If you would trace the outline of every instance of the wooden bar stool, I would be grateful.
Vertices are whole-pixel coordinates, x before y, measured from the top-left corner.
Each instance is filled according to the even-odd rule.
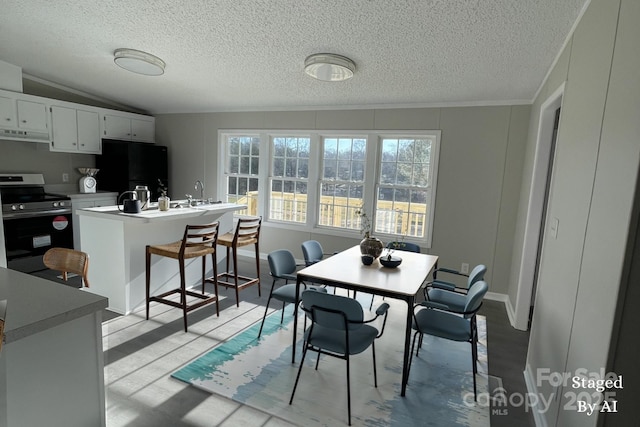
[[[258,293],[261,297],[260,283],[259,237],[262,217],[240,217],[234,232],[227,233],[219,237],[218,244],[226,247],[226,272],[219,274],[216,286],[230,287],[235,288],[236,300],[236,304],[239,308],[239,290],[252,285],[258,285]],[[251,244],[255,244],[255,252],[257,276],[255,278],[244,276],[238,274],[237,251],[238,247],[246,246]],[[229,267],[230,252],[231,248],[233,256],[233,272],[230,272]],[[233,282],[229,281],[233,278]],[[241,284],[239,280],[243,281]]]
[[[186,225],[183,240],[167,244],[146,246],[146,319],[149,320],[149,303],[154,301],[183,309],[184,329],[187,333],[187,313],[193,310],[215,301],[216,305],[216,313],[219,317],[219,308],[217,286],[217,270],[216,247],[218,236],[218,221],[210,224],[198,225]],[[151,258],[152,254],[171,258],[179,260],[180,282],[180,287],[155,296],[150,296],[150,284]],[[202,256],[202,294],[186,290],[185,275],[185,260]],[[206,257],[210,253],[213,264],[213,277],[205,279],[206,265]],[[212,281],[215,286],[215,295],[205,295],[205,281]],[[180,294],[180,302],[167,298],[174,294]],[[194,297],[199,300],[188,305],[186,296]]]
[[[89,255],[84,252],[71,249],[54,247],[48,250],[43,257],[43,262],[46,267],[50,269],[62,272],[63,281],[67,281],[69,272],[80,276],[85,287],[89,287],[88,275]]]

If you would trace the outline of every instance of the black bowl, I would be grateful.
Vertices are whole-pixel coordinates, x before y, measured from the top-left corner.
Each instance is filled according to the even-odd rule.
[[[391,268],[395,268],[399,266],[402,262],[402,258],[394,256],[390,256],[384,255],[379,258],[379,260],[380,264],[384,267]]]
[[[372,264],[375,258],[373,256],[369,255],[362,255],[361,258],[362,263],[367,266]]]

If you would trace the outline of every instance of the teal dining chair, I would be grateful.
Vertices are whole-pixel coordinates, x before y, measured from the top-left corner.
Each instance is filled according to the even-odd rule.
[[[467,277],[466,287],[459,287],[455,284],[451,282],[435,279],[427,284],[425,291],[425,299],[437,303],[446,305],[453,310],[459,311],[463,310],[466,299],[466,295],[471,288],[477,283],[484,280],[487,268],[484,264],[479,264],[467,275],[456,270],[445,268],[439,268],[434,271],[434,276],[439,272],[463,277]]]
[[[350,356],[361,353],[371,347],[373,355],[374,386],[377,387],[377,379],[374,341],[382,336],[386,323],[389,305],[385,303],[381,304],[377,310],[374,318],[364,321],[364,312],[359,302],[354,299],[338,295],[323,293],[311,290],[302,292],[302,309],[309,314],[313,322],[305,333],[302,357],[292,392],[289,404],[292,404],[308,350],[314,351],[318,353],[315,370],[318,369],[321,354],[346,360],[347,392],[348,422],[351,426],[350,369]],[[380,330],[369,324],[381,316],[385,316]]]
[[[282,302],[281,324],[283,322],[284,316],[284,309],[287,303],[295,303],[296,299],[296,284],[288,284],[288,281],[296,281],[296,270],[298,266],[292,253],[285,249],[280,249],[272,252],[268,254],[268,261],[270,269],[270,274],[273,278],[272,285],[259,331],[258,338],[260,338],[271,300],[274,299]],[[300,288],[298,301],[301,300],[302,291],[308,287],[304,284]],[[285,281],[285,284],[276,289],[276,283],[279,279]],[[326,292],[325,288],[319,288],[310,286],[309,289],[313,289],[322,292]],[[305,318],[305,330],[306,328],[306,316]]]
[[[413,338],[409,366],[410,372],[414,348],[417,358],[419,349],[422,345],[424,334],[459,342],[467,342],[471,343],[474,400],[477,400],[476,376],[477,372],[477,345],[478,335],[477,330],[476,315],[482,304],[483,299],[488,289],[487,283],[479,280],[469,291],[465,296],[465,303],[461,311],[451,310],[448,306],[430,301],[425,301],[414,306],[412,328],[416,331]],[[419,336],[418,348],[416,348],[416,340]]]

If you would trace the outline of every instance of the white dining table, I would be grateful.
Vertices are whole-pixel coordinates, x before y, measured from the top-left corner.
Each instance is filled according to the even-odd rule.
[[[407,305],[401,396],[405,395],[408,378],[413,307],[418,293],[427,280],[429,275],[437,266],[438,256],[402,251],[397,251],[392,255],[402,257],[402,263],[396,268],[387,268],[382,266],[377,259],[369,266],[362,265],[360,247],[356,246],[322,260],[297,272],[296,289],[296,300],[303,282],[332,286],[406,301]],[[294,318],[292,363],[295,363],[295,352],[297,337],[297,318],[299,302],[297,299],[294,308]]]

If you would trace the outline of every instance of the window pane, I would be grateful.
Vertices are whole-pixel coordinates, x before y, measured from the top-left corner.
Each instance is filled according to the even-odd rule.
[[[236,156],[234,156],[229,158],[229,173],[238,173],[239,169],[239,158]]]
[[[299,159],[298,162],[298,177],[301,178],[308,178],[309,167],[309,163],[308,159]]]
[[[257,192],[259,188],[258,183],[259,185],[259,180],[256,178],[250,178],[249,181],[249,190],[253,192]],[[257,198],[257,195],[256,196]]]
[[[300,138],[298,142],[298,156],[301,158],[309,158],[310,154],[310,138]]]
[[[258,175],[259,171],[259,157],[252,156],[251,159],[250,174],[253,175]]]
[[[326,179],[336,179],[337,162],[333,161],[325,161],[324,165],[323,174],[323,178]]]
[[[426,138],[382,138],[382,157],[380,163],[380,180],[377,194],[374,232],[385,233],[415,237],[425,237],[428,220],[428,206],[431,194],[429,188],[430,183],[431,151],[433,140]]]
[[[282,188],[283,188],[281,180],[274,180],[276,179],[272,180],[272,191],[275,192],[282,192]]]
[[[338,142],[338,159],[351,159],[351,152],[352,140],[350,139],[343,139],[341,138]]]
[[[241,142],[240,150],[240,154],[243,155],[250,155],[251,153],[251,140],[246,138],[243,138]]]
[[[229,141],[229,151],[230,155],[238,156],[239,152],[239,139],[237,138],[230,138]]]
[[[338,175],[337,177],[342,180],[349,181],[351,178],[351,161],[349,160],[339,160],[338,163]]]
[[[324,140],[324,159],[336,159],[337,157],[337,139],[331,138],[329,138]]]
[[[365,166],[364,162],[353,162],[352,165],[352,170],[351,179],[354,181],[364,181],[365,170]]]
[[[280,157],[284,157],[285,153],[285,146],[286,148],[285,140],[282,138],[275,138],[273,139],[274,147],[274,156]]]
[[[249,174],[250,170],[250,157],[246,156],[242,156],[240,159],[240,169],[239,173],[242,174]]]
[[[284,176],[284,159],[282,158],[274,158],[273,161],[273,175],[276,176],[280,177]]]
[[[286,158],[285,169],[285,176],[290,177],[296,177],[297,173],[297,160],[294,158],[288,158],[287,160]]]
[[[393,162],[397,161],[397,152],[398,148],[397,144],[397,140],[384,140],[382,146],[382,161],[389,162],[393,161]]]
[[[410,185],[412,178],[412,164],[408,163],[397,163],[397,173],[396,184],[403,185]]]
[[[363,160],[365,159],[366,151],[366,140],[364,139],[354,139],[353,144],[353,151],[352,158],[355,160]]]
[[[259,156],[260,152],[259,148],[260,144],[260,139],[258,138],[252,138],[251,141],[251,155],[254,156]]]
[[[413,140],[400,139],[398,146],[398,161],[403,162],[413,162]]]
[[[239,178],[238,183],[238,195],[246,195],[248,188],[247,184],[248,184],[247,178]]]
[[[231,194],[236,195],[237,193],[237,178],[233,177],[229,177],[228,180],[228,193]]]

